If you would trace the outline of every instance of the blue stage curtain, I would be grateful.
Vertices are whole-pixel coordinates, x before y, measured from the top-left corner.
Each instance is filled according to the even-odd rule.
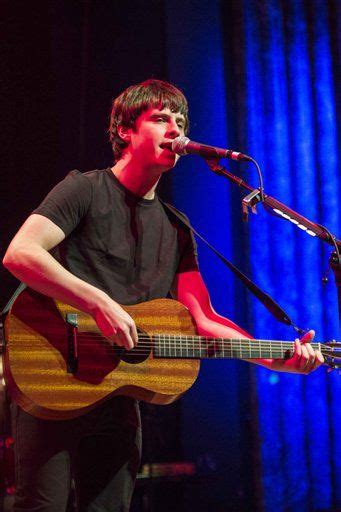
[[[247,0],[226,2],[173,0],[166,3],[169,78],[184,89],[190,101],[192,125],[191,138],[212,144],[235,148],[252,155],[259,163],[263,172],[266,192],[312,220],[325,225],[340,239],[340,173],[336,163],[341,150],[337,138],[337,109],[340,105],[340,93],[335,79],[340,49],[340,2],[319,0]],[[321,281],[327,267],[331,248],[284,220],[272,217],[259,205],[257,216],[251,215],[247,226],[242,226],[238,194],[230,184],[208,173],[203,162],[194,160],[182,163],[173,180],[174,203],[189,214],[192,221],[208,238],[250,274],[252,278],[281,304],[300,327],[316,329],[316,340],[321,341],[339,337],[336,290],[332,273],[326,286]],[[261,465],[260,471],[263,507],[266,511],[331,511],[341,507],[341,439],[338,433],[340,425],[340,378],[336,372],[329,374],[323,368],[308,377],[271,372],[257,367],[256,376],[258,415],[252,418],[259,426]],[[239,286],[206,251],[200,247],[201,269],[209,286],[214,304],[219,311],[238,321],[257,337],[265,339],[294,339],[295,331],[276,322],[255,299],[246,298]],[[209,385],[229,386],[227,413],[233,415],[232,430],[236,433],[250,413],[239,409],[232,393],[239,397],[245,383],[241,378],[245,369],[242,363],[223,363],[213,377],[205,367],[206,388],[200,387],[190,396],[193,406],[185,424],[188,429],[193,418],[202,419],[198,410],[209,411],[217,433],[223,432],[223,422],[231,419],[221,405],[216,412],[213,395],[206,396]],[[231,169],[258,187],[257,175],[253,166],[244,164]],[[195,435],[189,440],[194,451],[198,448]],[[235,447],[234,456],[242,455]]]
[[[305,2],[298,0],[283,2],[272,0],[257,2],[244,0],[243,5],[243,27],[245,42],[244,60],[245,66],[246,150],[257,159],[262,168],[267,191],[310,219],[325,225],[340,238],[340,175],[337,165],[337,133],[335,99],[337,91],[333,65],[336,49],[333,45],[335,34],[331,33],[332,5],[324,1]],[[337,431],[340,426],[340,409],[337,405],[340,387],[338,375],[321,370],[308,377],[271,373],[259,368],[257,378],[265,510],[285,511],[332,510],[341,505],[340,440]],[[285,221],[270,218],[263,212],[258,219],[252,219],[250,226],[250,256],[252,275],[260,285],[282,303],[298,325],[315,329],[317,341],[339,337],[336,291],[333,276],[326,287],[321,282],[332,249]],[[252,311],[254,335],[265,338],[288,338],[292,333],[273,321],[258,303],[253,303]]]

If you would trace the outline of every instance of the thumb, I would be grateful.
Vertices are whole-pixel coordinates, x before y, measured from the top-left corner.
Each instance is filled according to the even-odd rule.
[[[301,345],[302,344],[309,343],[313,340],[315,335],[315,331],[313,330],[309,330],[308,332],[304,334],[300,340]]]

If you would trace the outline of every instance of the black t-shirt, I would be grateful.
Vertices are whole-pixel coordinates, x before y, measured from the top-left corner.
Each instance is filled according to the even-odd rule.
[[[43,215],[60,227],[67,237],[51,252],[64,267],[83,280],[105,291],[108,295],[121,304],[132,304],[168,296],[176,272],[197,270],[196,246],[189,229],[163,207],[157,196],[151,200],[139,198],[123,187],[109,168],[82,173],[75,171],[70,172],[63,181],[56,185],[41,204],[33,213]]]

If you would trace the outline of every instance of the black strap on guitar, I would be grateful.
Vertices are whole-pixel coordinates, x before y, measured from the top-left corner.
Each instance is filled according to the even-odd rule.
[[[173,206],[161,200],[160,201],[163,206],[167,209],[200,239],[208,246],[229,269],[239,278],[248,289],[268,310],[278,321],[294,328],[296,332],[300,335],[304,334],[306,331],[296,326],[286,312],[266,293],[262,290],[249,278],[215,248],[197,231],[193,228],[184,214],[183,214]]]

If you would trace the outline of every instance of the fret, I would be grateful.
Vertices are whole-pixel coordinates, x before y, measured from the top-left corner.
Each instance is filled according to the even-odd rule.
[[[161,356],[165,354],[162,354],[162,345],[160,341],[160,336],[157,336],[156,338],[158,351]]]
[[[158,345],[157,341],[157,337],[154,335],[152,338],[152,346],[154,350],[154,356],[158,356],[156,355],[160,354],[160,347]]]
[[[216,352],[216,357],[220,357],[221,359],[222,355],[222,349],[221,351],[222,343],[222,338],[218,338],[216,342],[216,347],[215,354]]]

